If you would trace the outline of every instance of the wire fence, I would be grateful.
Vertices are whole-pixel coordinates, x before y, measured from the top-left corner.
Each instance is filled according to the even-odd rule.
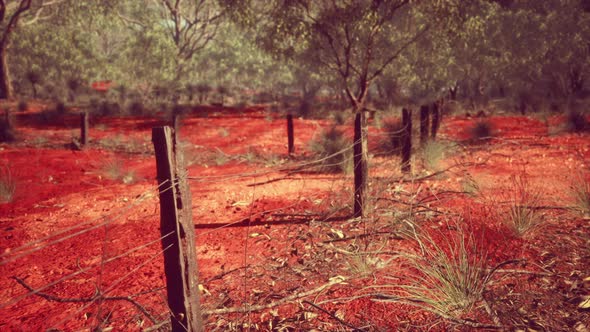
[[[355,268],[355,251],[368,252],[376,248],[362,238],[385,233],[386,223],[360,223],[351,217],[353,201],[353,176],[333,169],[344,170],[353,162],[352,154],[354,143],[349,140],[347,144],[315,154],[305,153],[271,162],[261,154],[247,160],[232,156],[228,162],[244,166],[234,171],[212,170],[206,176],[192,171],[201,168],[202,161],[223,152],[217,148],[201,149],[201,161],[190,166],[188,180],[193,193],[193,214],[200,271],[199,282],[207,330],[268,329],[285,328],[306,322],[314,308],[301,302],[305,297],[326,293],[331,286],[343,283],[346,278],[333,272]],[[125,204],[95,218],[75,221],[44,236],[31,235],[31,239],[0,254],[0,275],[11,277],[2,281],[0,315],[6,317],[0,329],[93,330],[167,329],[170,313],[167,307],[162,257],[167,248],[161,248],[162,240],[173,233],[161,236],[159,231],[157,199],[158,193],[172,188],[176,184],[166,183],[159,186],[147,185]],[[410,202],[418,212],[437,213],[427,203],[441,198],[428,193],[418,197],[395,187],[404,179],[396,146],[386,143],[403,133],[400,129],[374,131],[369,138],[372,148],[380,153],[371,156],[370,197],[371,218],[395,218],[391,211],[391,193],[395,191],[402,204]],[[289,303],[286,315],[279,315],[275,308]],[[190,147],[198,142],[183,142]],[[341,129],[349,130],[350,126],[342,125]],[[335,246],[340,240],[346,245]]]

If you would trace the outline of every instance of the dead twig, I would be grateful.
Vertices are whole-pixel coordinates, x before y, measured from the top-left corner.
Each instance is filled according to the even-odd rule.
[[[328,315],[332,318],[339,322],[339,323],[348,327],[352,329],[353,332],[364,331],[366,330],[358,328],[351,324],[337,317],[337,316],[330,312],[324,309],[317,305],[306,300],[304,300],[303,303],[307,304],[324,313]]]
[[[228,308],[206,310],[202,313],[205,315],[213,315],[233,313],[245,313],[255,311],[259,311],[268,309],[288,303],[308,296],[317,293],[321,292],[337,284],[340,284],[346,280],[342,278],[338,278],[337,280],[332,281],[310,290],[298,293],[288,296],[276,301],[271,302],[267,304],[250,306],[244,307],[245,306]]]
[[[49,294],[38,291],[29,285],[23,280],[17,277],[13,277],[14,280],[26,289],[34,294],[47,300],[62,303],[84,303],[96,301],[98,299],[105,301],[127,301],[133,305],[149,319],[153,323],[156,325],[157,321],[146,308],[130,297],[122,296],[114,296],[106,297],[97,292],[96,294],[91,297],[81,298],[63,298],[59,297]]]

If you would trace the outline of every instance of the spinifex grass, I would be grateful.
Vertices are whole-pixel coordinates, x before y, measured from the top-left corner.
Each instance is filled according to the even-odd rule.
[[[413,242],[414,251],[402,252],[400,256],[406,267],[405,275],[395,276],[391,279],[402,280],[401,283],[384,287],[393,291],[391,296],[383,296],[387,301],[400,302],[416,306],[446,318],[460,318],[464,314],[470,312],[476,305],[484,300],[483,293],[490,276],[490,271],[487,267],[487,254],[475,239],[472,233],[467,233],[458,223],[454,223],[446,227],[447,231],[418,229],[413,223],[404,237]]]
[[[422,149],[422,158],[424,162],[424,166],[428,169],[432,171],[439,171],[441,162],[448,154],[452,152],[453,146],[449,143],[438,141],[433,141],[431,140],[426,143]]]
[[[583,174],[579,174],[573,182],[570,188],[570,194],[573,200],[573,208],[579,212],[586,218],[590,218],[590,183],[584,178]]]
[[[126,184],[134,183],[137,179],[137,176],[133,170],[127,170],[124,165],[122,161],[118,159],[112,159],[104,162],[101,168],[101,173],[107,178],[114,181],[120,181]]]
[[[544,226],[545,220],[539,209],[541,205],[541,193],[536,189],[531,186],[527,178],[523,175],[511,176],[511,185],[503,196],[507,202],[508,208],[500,213],[500,220],[516,235],[520,237],[533,233]]]
[[[320,169],[327,172],[341,172],[347,174],[351,173],[353,168],[352,147],[352,143],[347,140],[341,131],[334,127],[323,132],[315,139],[310,143],[310,148],[319,158],[318,164]]]

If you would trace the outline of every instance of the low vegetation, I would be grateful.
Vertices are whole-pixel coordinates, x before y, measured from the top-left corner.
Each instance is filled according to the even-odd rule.
[[[17,187],[16,181],[12,174],[10,167],[6,165],[2,165],[4,166],[0,166],[0,203],[5,203],[12,202],[15,196],[16,191]]]
[[[318,160],[318,167],[320,171],[350,174],[353,169],[353,162],[352,143],[343,134],[340,130],[335,127],[331,127],[330,129],[321,132],[310,144],[310,148]]]
[[[507,206],[505,210],[500,212],[500,218],[503,224],[511,230],[516,236],[521,237],[533,234],[541,229],[545,224],[545,219],[540,209],[541,205],[541,192],[530,184],[529,179],[523,175],[515,175],[510,178],[511,184],[504,193],[500,195],[504,200]]]

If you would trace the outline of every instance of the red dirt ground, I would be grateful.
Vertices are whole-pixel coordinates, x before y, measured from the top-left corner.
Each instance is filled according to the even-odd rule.
[[[590,221],[569,208],[573,205],[569,187],[579,173],[587,182],[590,175],[590,135],[552,132],[564,119],[552,116],[546,123],[532,118],[499,114],[488,119],[494,130],[494,138],[485,142],[467,142],[476,119],[448,115],[443,122],[439,139],[457,144],[438,166],[449,171],[432,175],[416,157],[412,176],[400,174],[398,157],[371,156],[371,220],[364,222],[350,219],[352,177],[343,175],[312,172],[288,172],[310,159],[309,142],[331,121],[295,119],[296,155],[286,156],[286,124],[282,117],[259,108],[238,109],[198,108],[184,119],[181,134],[188,162],[193,204],[202,305],[207,330],[291,330],[342,331],[354,329],[376,331],[407,330],[471,330],[477,323],[503,326],[511,330],[550,331],[588,331],[590,323],[588,312],[577,307],[590,293],[586,277],[590,276]],[[157,325],[128,300],[113,297],[133,299],[159,323],[168,317],[159,226],[159,208],[150,138],[150,128],[165,122],[148,118],[109,118],[93,123],[90,146],[82,151],[72,150],[70,144],[78,134],[76,115],[58,125],[44,126],[32,120],[38,106],[16,117],[20,141],[0,146],[0,165],[7,165],[18,186],[13,202],[0,204],[0,331],[73,331],[99,327],[104,331],[138,331]],[[486,252],[489,269],[509,260],[519,260],[498,268],[483,293],[490,312],[481,303],[447,320],[424,309],[424,304],[379,301],[383,294],[401,295],[382,286],[403,284],[414,272],[396,258],[399,251],[417,249],[401,235],[408,219],[429,230],[438,242],[447,243],[461,229],[472,232],[475,242]],[[513,182],[511,175],[523,175],[541,194],[542,204],[538,207],[546,227],[519,238],[499,221],[499,212],[505,208]],[[374,122],[370,130],[371,151],[376,150],[384,136]],[[44,294],[44,298],[27,291],[16,278]],[[100,292],[102,300],[89,300]],[[350,123],[340,127],[350,133]]]

